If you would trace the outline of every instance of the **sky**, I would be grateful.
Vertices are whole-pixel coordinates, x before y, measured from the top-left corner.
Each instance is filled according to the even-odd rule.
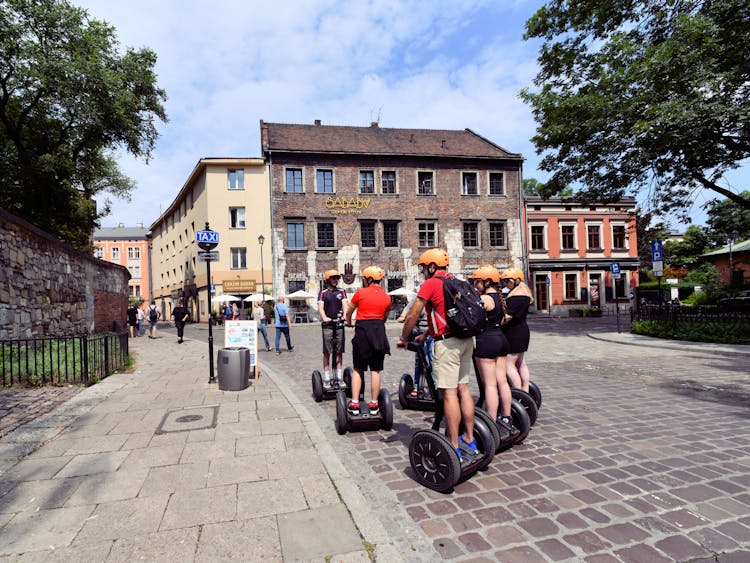
[[[158,85],[166,91],[168,123],[158,123],[160,137],[149,162],[134,159],[125,153],[116,153],[121,169],[137,183],[130,201],[110,197],[113,213],[101,219],[101,227],[151,225],[172,202],[199,160],[208,157],[262,157],[259,121],[312,124],[318,118],[325,125],[369,126],[375,120],[384,128],[471,129],[504,148],[525,157],[524,177],[546,182],[550,175],[537,169],[540,158],[530,140],[537,128],[529,107],[520,100],[518,91],[533,84],[540,41],[523,41],[524,22],[545,3],[540,0],[485,1],[481,0],[292,0],[272,2],[253,0],[170,0],[114,2],[110,0],[71,0],[72,4],[85,8],[91,17],[106,21],[114,27],[122,49],[148,47],[157,53]],[[698,194],[694,217],[700,222],[700,205],[708,196]]]

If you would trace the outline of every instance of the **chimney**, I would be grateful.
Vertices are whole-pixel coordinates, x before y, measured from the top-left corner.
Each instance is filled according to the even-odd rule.
[[[125,227],[124,223],[118,223],[117,226],[117,228],[123,228]]]
[[[136,222],[136,227],[139,228],[143,228],[143,223],[141,222],[137,223]]]
[[[372,123],[371,121],[371,127],[376,128],[380,127],[377,121],[373,121]]]
[[[315,127],[316,126],[320,126],[321,125],[321,121],[320,119],[316,119],[314,122]]]

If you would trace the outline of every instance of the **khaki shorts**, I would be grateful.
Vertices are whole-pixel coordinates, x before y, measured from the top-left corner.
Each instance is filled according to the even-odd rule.
[[[433,372],[439,389],[455,389],[460,384],[468,384],[473,368],[472,356],[474,347],[474,338],[458,338],[454,337],[434,342]]]

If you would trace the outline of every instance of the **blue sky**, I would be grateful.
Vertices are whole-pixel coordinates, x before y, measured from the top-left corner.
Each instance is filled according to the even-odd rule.
[[[160,87],[166,90],[168,123],[159,125],[161,136],[149,164],[118,154],[121,169],[138,183],[130,202],[113,198],[113,214],[102,219],[102,226],[150,224],[170,205],[200,157],[260,157],[259,122],[312,123],[316,118],[329,125],[367,126],[379,117],[380,127],[450,129],[471,129],[512,152],[521,152],[525,156],[524,177],[546,181],[548,174],[537,171],[539,159],[530,140],[536,128],[529,108],[518,98],[518,92],[534,80],[539,43],[522,41],[525,21],[544,3],[539,0],[492,1],[316,0],[261,2],[254,0],[217,0],[212,3],[194,0],[171,0],[114,2],[110,0],[70,0],[116,28],[121,47],[151,47],[158,55],[157,71]],[[694,215],[700,221],[700,205],[709,197],[698,193]]]

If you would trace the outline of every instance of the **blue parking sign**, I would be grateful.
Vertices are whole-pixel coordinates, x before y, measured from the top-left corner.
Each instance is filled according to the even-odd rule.
[[[618,263],[612,263],[610,266],[611,273],[617,275],[621,274],[620,273],[620,264]]]
[[[656,240],[651,242],[651,246],[652,262],[658,262],[663,260],[663,255],[662,240]]]

